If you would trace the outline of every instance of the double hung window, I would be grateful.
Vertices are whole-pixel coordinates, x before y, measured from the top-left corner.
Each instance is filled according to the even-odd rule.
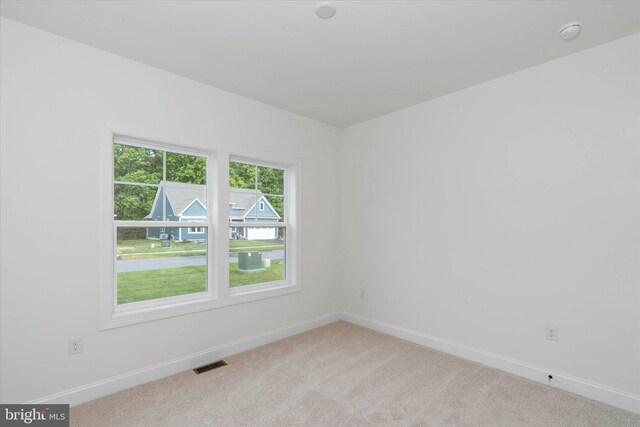
[[[104,132],[102,201],[103,229],[101,245],[105,253],[101,267],[101,328],[106,329],[280,295],[300,290],[299,275],[299,161],[287,158],[216,150],[205,150],[158,142],[109,130]]]

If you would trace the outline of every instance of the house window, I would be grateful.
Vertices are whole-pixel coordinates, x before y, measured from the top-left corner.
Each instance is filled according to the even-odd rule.
[[[287,280],[288,249],[288,190],[286,186],[288,170],[284,166],[260,164],[258,160],[252,161],[231,161],[229,165],[229,201],[235,206],[229,213],[229,218],[234,230],[229,241],[229,285],[234,292],[239,292],[246,287],[283,283]],[[242,226],[237,225],[238,220],[243,221]]]
[[[191,149],[130,136],[105,128],[102,155],[102,247],[106,250],[100,265],[100,328],[107,329],[286,294],[299,291],[298,268],[300,187],[298,183],[298,161],[278,156],[239,158],[228,152]]]

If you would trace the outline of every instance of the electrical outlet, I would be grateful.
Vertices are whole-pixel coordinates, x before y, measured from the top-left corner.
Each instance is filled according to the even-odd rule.
[[[558,341],[558,327],[556,326],[546,326],[546,338],[547,340]]]
[[[71,355],[75,354],[82,353],[82,337],[73,337],[75,338],[70,338],[68,341],[68,354]]]

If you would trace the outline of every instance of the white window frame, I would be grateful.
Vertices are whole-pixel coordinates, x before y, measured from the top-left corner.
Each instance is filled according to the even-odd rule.
[[[99,322],[101,330],[105,330],[150,321],[274,297],[301,291],[301,160],[289,157],[242,150],[231,150],[205,142],[194,143],[173,138],[159,137],[150,132],[145,132],[104,124],[101,131],[100,204],[101,230],[100,235]],[[140,221],[117,221],[113,214],[114,190],[113,167],[113,150],[114,138],[125,144],[207,157],[207,220],[194,222],[166,221],[149,221],[149,226],[168,227],[206,227],[208,232],[207,247],[207,290],[203,292],[118,305],[116,298],[116,239],[117,225],[122,226],[140,227]],[[247,285],[230,289],[229,284],[229,236],[228,197],[229,191],[228,170],[229,160],[269,167],[285,169],[285,222],[286,232],[286,271],[284,280],[254,285]],[[275,227],[273,223],[253,223],[250,225]]]
[[[265,202],[264,201],[260,201],[259,204],[259,211],[264,211],[265,206]]]
[[[244,228],[285,228],[285,279],[277,281],[260,283],[252,285],[244,285],[231,288],[230,292],[232,296],[245,294],[257,291],[262,291],[296,282],[298,278],[295,274],[299,274],[299,228],[298,223],[300,207],[296,201],[300,202],[300,197],[296,190],[301,186],[296,182],[299,178],[299,165],[291,166],[281,163],[264,161],[244,156],[231,156],[228,161],[243,163],[261,167],[284,169],[284,218],[283,222],[258,221],[254,222],[237,222],[229,217],[228,221],[229,227]],[[258,209],[258,204],[254,205]]]

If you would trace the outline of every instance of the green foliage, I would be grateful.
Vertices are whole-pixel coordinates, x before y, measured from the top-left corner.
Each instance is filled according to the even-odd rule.
[[[176,153],[166,152],[166,167],[167,181],[204,185],[206,182],[206,157],[193,156]]]
[[[154,187],[147,187],[130,185],[114,184],[114,212],[117,220],[144,220],[146,216],[150,213],[157,189]]]
[[[266,194],[284,195],[284,170],[275,168],[262,167],[258,167],[258,189]]]
[[[256,166],[243,163],[231,162],[229,164],[229,185],[231,188],[250,189],[256,189]]]
[[[146,239],[146,229],[134,228],[124,228],[119,230],[119,237],[124,240],[130,240]]]
[[[114,144],[114,181],[155,184],[159,184],[162,179],[162,161],[163,152],[161,151],[129,146],[121,144]],[[115,218],[119,220],[143,220],[145,216],[149,214],[156,192],[155,187],[149,187],[114,184],[114,210]],[[134,232],[131,238],[138,234]]]
[[[161,151],[148,149],[120,144],[114,144],[114,180],[119,181],[159,184],[162,179],[162,161],[163,152]]]
[[[280,195],[283,197],[275,196],[266,196],[267,199],[281,217],[284,218],[284,170],[280,169],[263,167],[258,167],[258,189],[265,194]]]

